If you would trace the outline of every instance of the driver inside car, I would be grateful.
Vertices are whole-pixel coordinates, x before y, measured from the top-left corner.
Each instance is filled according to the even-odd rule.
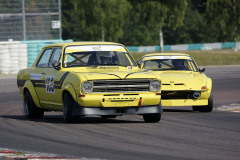
[[[181,70],[190,70],[185,66],[184,62],[185,64],[185,60],[183,59],[176,59],[172,60],[172,63],[174,67],[174,69]]]
[[[111,64],[112,62],[112,56],[110,52],[104,52],[100,53],[100,58],[101,64]]]

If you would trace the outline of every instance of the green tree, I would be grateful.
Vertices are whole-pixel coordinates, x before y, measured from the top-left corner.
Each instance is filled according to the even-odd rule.
[[[141,37],[140,41],[141,40],[143,39],[143,44],[150,43],[150,44],[155,43],[156,45],[156,41],[154,41],[157,37],[159,40],[161,51],[163,51],[163,36],[162,31],[164,27],[171,27],[173,30],[182,25],[183,23],[184,16],[187,5],[187,1],[185,0],[147,0],[149,1],[141,0],[132,0],[130,1],[133,7],[133,9],[130,15],[130,16],[127,30],[133,29],[135,34],[134,36]],[[151,40],[152,37],[152,42]]]
[[[188,5],[185,12],[185,16],[183,21],[183,25],[174,30],[172,28],[166,27],[163,28],[163,32],[165,36],[165,39],[164,39],[167,44],[184,44],[199,43],[203,43],[210,36],[206,36],[206,32],[208,28],[207,25],[207,21],[205,12],[206,10],[206,4],[207,3],[202,0],[187,0]],[[211,41],[215,41],[215,39]],[[215,35],[214,38],[216,37]]]
[[[116,41],[123,36],[123,31],[122,29],[125,21],[124,21],[127,14],[131,7],[130,3],[126,0],[67,0],[62,0],[63,16],[63,38],[71,38],[78,41],[81,40],[89,40],[98,41],[103,40],[112,41]]]
[[[222,34],[226,37],[234,37],[235,45],[235,53],[237,50],[237,39],[239,38],[238,36],[240,32],[240,1],[236,0],[208,0],[207,3],[208,12],[212,20],[213,21],[219,25],[223,32]]]

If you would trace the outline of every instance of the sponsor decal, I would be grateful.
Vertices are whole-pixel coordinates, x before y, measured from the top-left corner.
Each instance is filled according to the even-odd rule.
[[[65,79],[70,72],[66,72],[61,78],[60,81],[54,81],[54,76],[46,76],[45,82],[44,80],[31,80],[32,84],[33,82],[34,87],[46,88],[46,92],[49,93],[55,93],[55,89],[61,89],[63,83]]]
[[[102,50],[101,46],[93,46],[92,49],[94,51],[102,51]]]
[[[42,74],[30,74],[30,80],[41,80],[42,78]]]
[[[54,94],[55,93],[54,86],[54,76],[49,76],[47,75],[45,80],[46,92],[47,93],[53,93]]]
[[[146,57],[143,59],[147,58],[145,59],[187,59],[191,60],[191,57],[185,56],[151,56],[150,57]]]
[[[123,46],[117,45],[87,45],[83,46],[70,46],[66,47],[65,52],[65,54],[75,52],[91,51],[116,51],[127,52],[125,48]]]

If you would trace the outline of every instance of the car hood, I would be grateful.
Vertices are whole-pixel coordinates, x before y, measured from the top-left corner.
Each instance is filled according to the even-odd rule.
[[[197,72],[183,71],[162,71],[160,72],[155,72],[155,73],[162,82],[162,90],[201,90],[202,86],[206,86],[206,76],[205,74],[201,74]]]
[[[106,71],[98,72],[77,72],[77,74],[78,74],[85,77],[87,81],[88,80],[93,80],[110,79],[153,79],[157,77],[154,74],[146,72],[132,72],[116,71],[112,71],[104,70]]]

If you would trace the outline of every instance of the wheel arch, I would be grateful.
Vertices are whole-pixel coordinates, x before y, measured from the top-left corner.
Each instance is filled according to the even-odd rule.
[[[28,80],[24,85],[23,90],[23,98],[24,96],[26,91],[29,91],[36,106],[40,108],[42,108],[40,104],[38,96],[33,85],[31,81]]]
[[[62,93],[62,101],[64,99],[64,95],[67,93],[69,93],[76,102],[77,102],[77,94],[75,88],[73,87],[74,86],[68,83],[64,86]]]

